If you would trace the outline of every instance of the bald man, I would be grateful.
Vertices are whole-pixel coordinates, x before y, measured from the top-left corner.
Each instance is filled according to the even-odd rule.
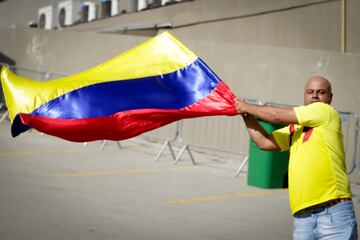
[[[242,99],[237,99],[236,106],[238,113],[242,115],[249,134],[259,148],[270,151],[290,151],[289,168],[289,197],[291,210],[294,217],[293,239],[357,239],[357,227],[349,181],[346,170],[342,131],[340,115],[331,105],[333,95],[330,82],[322,76],[315,76],[307,81],[304,91],[304,106],[289,108],[283,108],[250,104]],[[287,126],[268,134],[257,121],[256,117],[273,124],[282,124]]]

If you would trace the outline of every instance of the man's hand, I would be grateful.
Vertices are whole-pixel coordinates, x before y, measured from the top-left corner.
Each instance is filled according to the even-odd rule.
[[[238,98],[238,100],[237,98],[235,102],[236,104],[236,109],[239,114],[245,116],[248,114],[246,110],[246,108],[248,105],[248,103],[242,98]]]

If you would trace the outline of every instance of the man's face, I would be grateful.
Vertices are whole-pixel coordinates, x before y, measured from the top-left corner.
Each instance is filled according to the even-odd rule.
[[[331,86],[329,82],[325,79],[321,77],[316,77],[312,78],[307,82],[305,86],[304,97],[304,105],[307,105],[316,102],[321,102],[329,104],[331,104],[332,98]]]

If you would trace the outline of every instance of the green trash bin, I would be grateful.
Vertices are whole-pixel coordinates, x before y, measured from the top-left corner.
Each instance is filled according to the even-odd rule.
[[[289,152],[277,152],[265,151],[258,148],[255,144],[251,138],[250,141],[249,151],[248,172],[248,185],[265,188],[288,188],[288,170]],[[269,133],[273,131],[284,126],[271,124],[259,119],[258,121],[263,128]]]

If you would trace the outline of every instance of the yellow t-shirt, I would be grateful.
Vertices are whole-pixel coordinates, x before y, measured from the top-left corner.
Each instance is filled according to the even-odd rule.
[[[294,110],[300,125],[294,125],[295,129],[290,150],[289,169],[289,197],[291,210],[293,214],[302,209],[337,198],[346,198],[351,197],[351,193],[349,181],[346,171],[345,156],[343,142],[343,137],[341,127],[341,120],[338,112],[331,106],[324,103],[318,102],[305,106],[295,107]],[[287,126],[272,133],[277,143],[282,151],[289,150],[290,136],[290,127]]]

